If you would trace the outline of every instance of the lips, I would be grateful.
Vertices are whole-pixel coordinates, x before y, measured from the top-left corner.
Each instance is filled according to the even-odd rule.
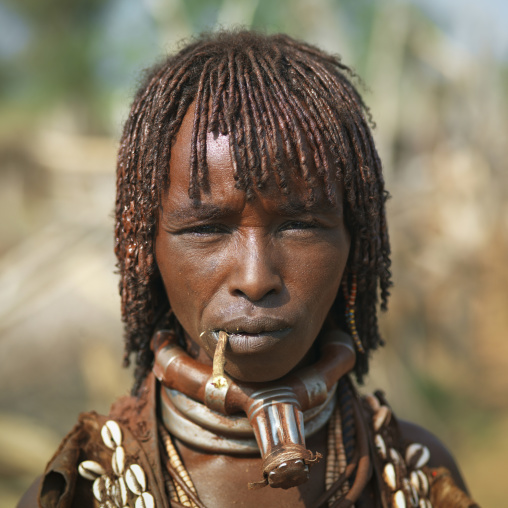
[[[214,349],[218,339],[218,331],[223,330],[228,333],[228,348],[233,354],[242,355],[246,355],[267,352],[273,348],[290,333],[292,328],[288,322],[279,318],[275,318],[264,316],[259,317],[244,317],[232,319],[213,327],[210,333],[206,334],[213,344],[210,344]]]
[[[237,333],[229,334],[229,338],[228,342],[231,350],[234,354],[242,355],[243,354],[252,354],[270,351],[274,347],[290,332],[290,328],[269,333],[265,332],[257,334],[251,334]]]

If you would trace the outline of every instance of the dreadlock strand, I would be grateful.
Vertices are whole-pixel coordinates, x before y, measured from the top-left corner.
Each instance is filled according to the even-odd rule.
[[[319,145],[315,140],[314,129],[306,121],[299,104],[292,98],[292,94],[288,92],[283,80],[277,78],[272,60],[271,63],[271,69],[266,67],[270,64],[262,62],[263,67],[269,80],[269,84],[278,94],[280,98],[277,104],[284,107],[280,110],[284,116],[283,119],[279,117],[279,125],[283,135],[286,134],[286,125],[292,137],[285,135],[286,153],[289,161],[296,166],[296,161],[300,162],[300,170],[304,176],[307,185],[313,184],[313,178],[309,178],[311,171],[306,157],[302,157],[302,146],[298,149],[294,148],[292,138],[296,138],[302,140],[300,133],[303,129],[307,134],[307,141],[314,156],[314,161],[319,173],[319,169],[321,166],[319,154]],[[298,120],[298,123],[295,122],[295,116]],[[292,111],[289,107],[293,107]]]
[[[257,120],[259,123],[259,118],[251,101],[249,95],[246,82],[246,78],[247,72],[242,58],[238,64],[238,77],[241,101],[244,107],[240,111],[242,122],[245,127],[246,154],[247,158],[246,163],[249,174],[252,174],[257,185],[258,181],[258,176],[260,164],[258,158],[258,152],[257,148],[262,141],[261,139],[258,139],[256,130],[252,123]]]
[[[264,78],[263,74],[256,55],[252,54],[251,58],[251,62],[254,73],[256,75],[260,88],[259,92],[256,92],[256,95],[262,99],[257,101],[263,105],[267,115],[271,129],[271,134],[267,142],[268,143],[270,159],[277,175],[279,175],[281,171],[282,157],[280,153],[280,146],[277,142],[279,135],[278,123],[275,119],[275,113],[272,101],[268,98],[270,97]],[[265,173],[264,177],[265,182],[269,177],[269,173]]]
[[[208,116],[207,103],[207,99],[205,96],[205,90],[209,88],[204,86],[205,79],[209,77],[208,70],[212,62],[208,60],[203,67],[199,81],[198,86],[195,104],[193,124],[191,139],[190,174],[189,197],[193,200],[198,200],[200,195],[200,190],[206,171],[206,124]],[[205,129],[203,134],[202,123],[205,123]]]
[[[210,86],[206,86],[203,82],[203,93],[201,103],[201,121],[199,124],[198,141],[199,145],[198,162],[199,179],[198,184],[205,192],[209,192],[209,187],[207,157],[207,141],[210,95]]]
[[[235,131],[234,113],[236,109],[236,102],[235,77],[234,54],[232,50],[229,50],[228,55],[228,63],[229,79],[228,94],[225,115],[225,120],[228,133],[231,137]],[[233,175],[235,182],[235,186],[241,190],[245,190],[245,184],[244,169],[238,163],[239,156],[238,153],[238,148],[236,140],[230,139],[229,145],[230,149],[231,159],[233,167]]]
[[[287,89],[284,79],[278,79],[277,67],[286,65],[281,60],[279,53],[276,60],[268,56],[265,61],[261,61],[262,65],[271,84],[278,82],[279,86],[274,88],[277,95],[277,100],[274,105],[282,114],[282,116],[279,115],[279,124],[280,130],[283,136],[285,151],[285,155],[287,160],[290,164],[295,165],[298,158],[293,142],[293,138],[297,129],[294,122],[294,119],[291,115],[290,104],[287,100]]]
[[[293,39],[285,34],[280,34],[276,36],[289,50],[294,51],[301,55],[308,61],[313,61],[314,59],[325,62],[353,76],[354,74],[350,68],[340,62],[340,57],[328,54],[315,46]]]
[[[278,79],[274,76],[274,79],[271,84],[275,88],[279,90],[281,95],[293,106],[293,112],[295,113],[308,135],[308,141],[314,156],[314,161],[318,176],[322,178],[325,184],[325,189],[327,197],[332,200],[332,192],[330,184],[327,177],[329,172],[328,159],[317,123],[316,122],[313,114],[304,107],[302,107],[294,97],[287,89],[282,80]]]
[[[225,71],[225,64],[223,60],[221,60],[218,67],[217,72],[217,85],[213,95],[211,114],[211,118],[209,126],[210,131],[214,131],[220,128],[219,116],[219,112],[222,108],[221,107],[221,100],[223,96],[223,92],[226,85],[227,79],[227,75]],[[221,134],[225,134],[222,131]]]
[[[264,88],[270,91],[267,99],[271,107],[277,134],[282,137],[282,154],[278,153],[277,157],[276,172],[281,190],[286,194],[288,193],[287,184],[287,172],[294,163],[296,156],[292,146],[291,137],[291,123],[287,109],[287,105],[284,102],[279,88],[273,87],[275,97],[271,91],[271,86]],[[268,85],[272,85],[274,82],[272,71],[263,58],[258,58],[256,62],[264,72]]]
[[[258,189],[262,189],[266,181],[263,176],[268,174],[268,159],[266,143],[267,134],[266,134],[263,123],[261,119],[264,113],[263,105],[257,99],[254,86],[252,85],[249,72],[245,72],[243,77],[246,94],[246,102],[253,118],[253,142],[250,149],[254,152],[256,144],[254,141],[254,136],[257,142],[258,148],[257,152],[259,152],[257,159],[252,161],[254,165],[253,170],[256,186]]]
[[[252,186],[252,175],[254,164],[251,164],[253,159],[255,159],[255,153],[247,149],[253,147],[253,143],[250,126],[251,119],[247,112],[248,106],[245,100],[245,92],[243,84],[243,56],[242,52],[235,52],[235,59],[234,73],[235,77],[235,104],[234,115],[235,129],[233,137],[236,145],[236,150],[239,165],[242,169],[242,182],[241,187],[246,193],[249,200],[253,195]]]

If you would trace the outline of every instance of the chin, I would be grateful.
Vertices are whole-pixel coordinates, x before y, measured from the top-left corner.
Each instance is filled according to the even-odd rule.
[[[271,368],[267,367],[262,361],[256,366],[250,365],[248,366],[239,364],[233,365],[229,365],[227,360],[225,368],[226,373],[235,380],[247,383],[262,383],[275,381],[284,377],[297,367],[300,363],[300,362],[282,369],[280,364]]]

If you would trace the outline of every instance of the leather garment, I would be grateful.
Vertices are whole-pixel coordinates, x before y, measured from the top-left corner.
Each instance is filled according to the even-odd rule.
[[[43,475],[35,482],[18,504],[18,508],[88,508],[100,505],[92,493],[92,481],[81,476],[78,472],[78,465],[85,460],[93,460],[102,466],[109,477],[115,478],[112,463],[112,450],[105,445],[100,431],[108,420],[115,420],[121,429],[122,437],[122,445],[125,451],[125,469],[132,464],[139,464],[146,475],[146,491],[153,496],[157,508],[169,508],[169,503],[166,497],[159,452],[156,416],[155,389],[156,385],[154,376],[150,374],[145,381],[138,396],[125,396],[116,401],[112,406],[109,416],[100,415],[95,412],[80,413],[77,423],[64,439],[48,464]]]

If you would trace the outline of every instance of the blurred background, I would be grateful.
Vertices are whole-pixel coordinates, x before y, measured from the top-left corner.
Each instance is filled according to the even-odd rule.
[[[345,63],[353,66],[366,84],[363,93],[377,123],[375,134],[392,198],[388,205],[393,251],[394,285],[389,313],[381,319],[387,346],[376,354],[367,386],[383,388],[399,416],[419,422],[437,434],[455,454],[475,499],[484,507],[506,506],[506,481],[502,477],[508,454],[508,175],[506,171],[508,119],[508,4],[501,0],[474,2],[467,0],[387,0],[380,2],[361,0],[208,0],[2,0],[0,7],[0,212],[0,333],[0,505],[11,507],[43,467],[81,410],[107,411],[111,401],[130,390],[131,372],[121,369],[122,335],[113,252],[113,223],[115,154],[121,128],[142,70],[175,48],[180,39],[216,26],[246,25],[272,32],[283,31],[342,55]]]

